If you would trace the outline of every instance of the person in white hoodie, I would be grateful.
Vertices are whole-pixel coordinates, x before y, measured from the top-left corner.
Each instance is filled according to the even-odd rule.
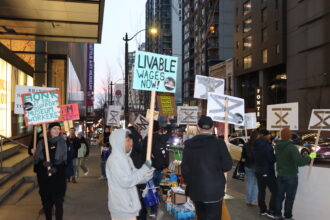
[[[138,216],[141,208],[141,205],[136,185],[145,183],[153,178],[153,171],[150,167],[150,162],[146,162],[140,169],[136,169],[130,156],[132,150],[133,142],[131,132],[125,129],[120,129],[113,131],[110,137],[110,143],[112,147],[112,153],[108,159],[106,165],[106,173],[108,180],[108,206],[112,220],[133,220]]]

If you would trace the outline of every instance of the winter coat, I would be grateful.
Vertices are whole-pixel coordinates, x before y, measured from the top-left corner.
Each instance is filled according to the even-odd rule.
[[[275,176],[275,170],[274,165],[276,161],[274,150],[271,144],[266,140],[262,138],[258,138],[254,143],[254,147],[253,145],[255,159],[256,173],[258,175],[262,175]]]
[[[301,166],[307,165],[311,161],[310,157],[305,157],[301,156],[296,146],[289,140],[280,140],[282,141],[278,141],[275,148],[277,164],[277,170],[278,176],[285,177],[297,177],[298,175],[298,167]]]
[[[47,167],[43,165],[46,160],[44,142],[42,138],[38,143],[36,152],[34,156],[35,170],[37,174],[38,182],[41,196],[51,197],[54,196],[64,196],[65,191],[66,187],[66,180],[65,171],[67,156],[67,147],[65,142],[62,136],[52,138],[48,139],[48,143],[51,166],[56,169],[56,172],[49,176],[48,175]]]
[[[253,147],[251,150],[250,144],[252,143],[247,143],[243,146],[242,153],[242,159],[244,159],[244,165],[249,168],[251,169],[255,169],[255,158],[253,150]]]
[[[81,144],[80,139],[75,136],[71,137],[69,136],[67,139],[67,144],[71,146],[69,147],[72,147],[73,151],[74,155],[73,153],[74,158],[77,158],[78,154],[78,151],[81,146]]]
[[[106,171],[108,182],[108,207],[112,218],[117,219],[127,219],[132,218],[138,216],[141,208],[141,204],[136,186],[138,184],[146,183],[149,179],[147,177],[147,172],[151,170],[144,164],[139,170],[135,168],[132,160],[130,157],[130,155],[125,152],[125,140],[127,129],[119,129],[114,131],[113,131],[110,137],[110,141],[112,148],[112,152],[106,163]]]
[[[226,181],[224,173],[232,169],[232,159],[229,153],[225,142],[209,134],[200,134],[184,142],[184,148],[182,164],[182,174],[184,179],[187,184],[187,193],[194,202],[211,202],[223,200]]]

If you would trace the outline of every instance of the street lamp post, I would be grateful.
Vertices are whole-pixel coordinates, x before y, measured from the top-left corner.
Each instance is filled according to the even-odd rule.
[[[139,31],[133,36],[134,37],[128,38],[128,34],[126,33],[124,38],[123,39],[125,42],[125,104],[124,102],[125,108],[124,112],[125,118],[125,124],[127,128],[129,121],[129,117],[128,94],[129,96],[128,91],[128,42],[135,38],[138,34],[146,30],[147,29],[143,29]],[[150,33],[154,35],[158,32],[156,28],[151,28],[150,31]]]

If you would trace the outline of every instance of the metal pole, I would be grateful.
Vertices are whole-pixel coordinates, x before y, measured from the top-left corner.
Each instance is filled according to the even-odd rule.
[[[113,105],[113,89],[112,91],[113,87],[113,83],[111,80],[110,87],[110,105]]]
[[[127,128],[129,121],[128,98],[128,41],[129,41],[127,33],[126,34],[124,39],[125,43],[125,113],[125,124]]]

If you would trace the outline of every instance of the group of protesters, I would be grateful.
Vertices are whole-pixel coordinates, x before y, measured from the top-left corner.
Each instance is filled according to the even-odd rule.
[[[243,147],[242,156],[242,160],[245,165],[246,176],[247,180],[246,195],[246,200],[247,204],[253,206],[258,204],[260,211],[260,215],[269,217],[274,219],[293,219],[293,214],[292,212],[295,198],[298,186],[298,167],[306,165],[310,163],[310,161],[316,157],[316,153],[312,152],[308,157],[303,157],[291,140],[292,136],[291,131],[287,128],[285,128],[280,131],[280,137],[272,143],[270,132],[266,130],[256,131],[252,132],[249,142]],[[270,192],[270,199],[268,207],[265,202],[266,192],[266,188],[268,188]],[[285,199],[284,218],[282,215],[282,204]],[[276,173],[275,170],[275,162],[276,164]]]
[[[45,213],[46,220],[51,220],[54,206],[55,206],[55,214],[56,220],[63,220],[63,204],[68,182],[77,183],[77,178],[79,178],[80,168],[84,171],[84,175],[88,175],[89,171],[86,165],[86,159],[89,154],[89,145],[85,138],[83,133],[79,132],[77,137],[75,128],[71,128],[68,136],[66,132],[62,132],[60,123],[55,122],[48,125],[47,134],[49,161],[47,161],[47,154],[45,148],[45,142],[43,132],[38,133],[36,142],[36,146],[30,145],[29,154],[34,155],[34,171],[36,172],[39,188],[39,192],[43,206],[39,213]]]
[[[128,129],[116,129],[111,132],[109,128],[105,128],[104,132],[99,138],[101,150],[100,156],[101,180],[107,180],[108,188],[108,207],[112,219],[130,220],[131,219],[146,220],[148,211],[143,202],[143,195],[148,181],[153,180],[155,187],[159,187],[161,180],[169,165],[169,153],[166,145],[172,134],[172,128],[170,123],[164,128],[160,128],[159,122],[155,120],[153,129],[151,161],[146,160],[146,156],[148,137],[142,138],[138,128],[131,125]],[[291,141],[291,131],[286,128],[281,130],[280,137],[273,148],[270,133],[266,130],[252,132],[249,142],[244,145],[241,159],[244,163],[247,183],[246,193],[248,206],[259,206],[261,215],[267,216],[275,219],[292,219],[292,209],[298,185],[298,167],[308,164],[316,156],[314,152],[307,157],[302,157]],[[183,160],[181,165],[183,178],[186,184],[186,194],[194,203],[198,220],[218,220],[222,218],[222,207],[225,194],[226,178],[225,174],[232,169],[233,162],[224,140],[214,135],[214,121],[209,117],[202,115],[198,122],[198,134],[184,142]],[[61,127],[59,123],[50,123],[47,134],[50,162],[46,160],[45,142],[40,135],[36,148],[31,148],[30,152],[34,157],[35,170],[39,185],[39,191],[46,220],[52,219],[52,210],[55,205],[55,215],[57,220],[63,219],[63,203],[68,182],[77,183],[80,167],[86,176],[89,172],[86,166],[85,161],[89,153],[89,146],[82,133],[76,134],[76,130],[72,127],[68,136],[61,132]],[[162,213],[157,205],[150,207],[150,217],[161,219]],[[269,207],[265,201],[266,187],[271,193]],[[282,218],[282,204],[285,199],[284,216]]]

